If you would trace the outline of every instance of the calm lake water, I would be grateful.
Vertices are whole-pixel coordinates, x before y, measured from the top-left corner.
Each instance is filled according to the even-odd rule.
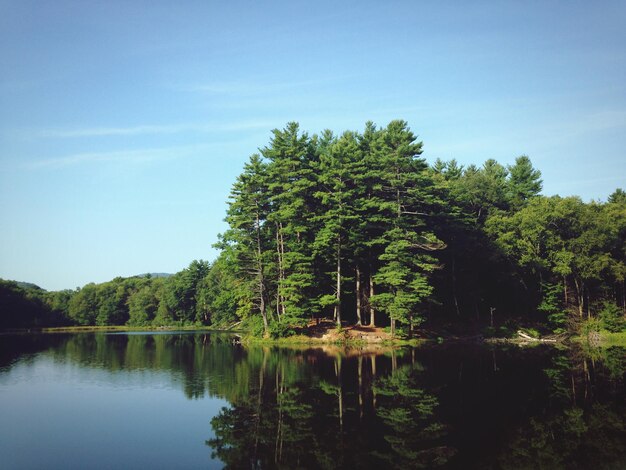
[[[128,333],[0,335],[0,467],[60,469],[81,468],[436,468],[527,469],[626,468],[625,349],[586,351],[545,346],[531,348],[458,345],[435,345],[412,349],[364,351],[333,348],[299,349],[240,346],[230,335],[199,333]]]

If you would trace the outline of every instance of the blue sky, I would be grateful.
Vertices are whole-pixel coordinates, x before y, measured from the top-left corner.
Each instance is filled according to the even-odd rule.
[[[194,259],[213,259],[217,252],[210,247],[225,228],[223,220],[229,188],[250,154],[268,142],[271,131],[294,119],[307,131],[361,129],[368,119],[385,126],[391,119],[404,118],[424,143],[424,156],[431,162],[437,157],[479,164],[488,158],[511,164],[518,155],[527,154],[543,174],[545,194],[580,195],[584,200],[605,199],[616,188],[626,186],[626,3],[619,1],[453,2],[449,1],[273,2],[6,1],[0,2],[0,277],[34,282],[47,289],[70,288],[145,272],[177,272]]]

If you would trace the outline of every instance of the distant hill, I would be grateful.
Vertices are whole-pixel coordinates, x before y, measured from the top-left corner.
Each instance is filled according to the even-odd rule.
[[[45,292],[47,291],[34,283],[18,281],[10,280],[3,280],[7,282],[12,282],[16,284],[19,288],[27,290],[32,290],[41,292]],[[142,278],[168,278],[174,275],[170,273],[145,273],[129,277]]]
[[[147,277],[154,278],[167,278],[173,276],[173,274],[169,273],[146,273],[138,275],[133,277],[145,278],[149,278]]]
[[[29,289],[41,291],[44,291],[44,289],[35,284],[27,282],[15,281],[14,281],[17,285],[19,287],[23,289]]]

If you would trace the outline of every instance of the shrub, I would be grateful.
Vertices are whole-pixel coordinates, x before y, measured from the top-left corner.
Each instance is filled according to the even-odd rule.
[[[283,338],[287,337],[292,336],[296,333],[294,325],[287,321],[282,320],[280,321],[274,321],[270,322],[269,327],[269,333],[272,338]]]
[[[581,332],[585,335],[589,335],[589,333],[598,332],[602,330],[603,326],[602,322],[597,318],[591,318],[582,322],[581,327]]]
[[[598,316],[603,328],[611,332],[619,332],[626,329],[626,321],[621,309],[618,306],[611,302],[605,302],[598,314]]]
[[[263,337],[264,333],[264,329],[262,317],[257,315],[254,315],[249,317],[243,321],[242,325],[244,329],[249,331],[252,336],[259,337]]]

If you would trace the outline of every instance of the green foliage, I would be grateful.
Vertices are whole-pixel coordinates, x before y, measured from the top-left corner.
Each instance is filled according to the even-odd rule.
[[[295,335],[295,325],[287,319],[282,319],[278,321],[273,321],[269,324],[269,328],[268,332],[271,338],[276,338],[287,337]]]
[[[13,281],[0,280],[0,329],[40,327],[47,326],[60,326],[69,323],[62,310],[66,301],[66,292],[55,294],[46,292],[35,286],[24,283],[19,284]]]
[[[159,306],[160,290],[163,284],[162,280],[153,279],[138,289],[128,300],[129,314],[128,324],[134,326],[147,326],[151,324],[155,317]]]
[[[509,192],[508,196],[512,205],[519,208],[524,206],[527,201],[533,197],[538,196],[542,189],[541,172],[533,168],[530,159],[526,156],[521,156],[516,159],[515,165],[508,167],[509,175],[509,179],[508,184],[509,188]]]
[[[88,325],[95,325],[98,312],[97,289],[96,285],[92,283],[86,285],[75,294],[70,300],[68,307],[68,315],[76,324],[85,326]]]
[[[597,333],[601,331],[603,327],[602,321],[598,318],[589,318],[581,323],[580,330],[583,335],[587,336],[591,333]]]
[[[536,305],[539,310],[546,314],[555,331],[562,331],[566,323],[566,311],[578,317],[578,322],[584,315],[589,316],[593,313],[594,300],[603,299],[608,286],[618,286],[617,291],[624,295],[624,273],[626,229],[626,206],[618,203],[602,204],[595,203],[585,204],[578,197],[563,198],[556,197],[532,197],[525,207],[516,212],[495,214],[487,220],[486,230],[506,256],[519,267],[519,273],[525,281],[525,286],[536,286],[538,293]],[[560,285],[560,291],[557,296],[556,285]]]
[[[610,332],[615,333],[626,330],[626,319],[622,310],[618,306],[611,302],[605,302],[598,314],[598,318],[601,323],[602,327]]]
[[[242,328],[248,332],[252,335],[256,337],[262,337],[265,332],[263,321],[260,316],[251,316],[247,318],[242,322]]]
[[[626,191],[620,188],[618,188],[609,196],[608,201],[609,203],[616,204],[626,204]]]
[[[219,326],[227,326],[249,316],[250,302],[245,282],[238,274],[234,263],[232,250],[229,248],[224,250],[211,266],[208,274],[198,286],[196,314],[196,318],[204,324]]]
[[[545,314],[552,331],[557,334],[565,332],[567,324],[567,313],[562,305],[561,296],[563,289],[562,285],[556,284],[543,283],[543,294],[541,301],[537,307],[537,310]]]

